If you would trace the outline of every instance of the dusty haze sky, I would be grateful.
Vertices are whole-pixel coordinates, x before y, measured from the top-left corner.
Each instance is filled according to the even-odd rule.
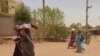
[[[81,25],[85,25],[85,8],[86,10],[85,5],[86,7],[85,3],[86,5],[86,0],[45,0],[47,6],[48,5],[51,7],[56,7],[60,9],[60,10],[64,12],[65,18],[64,17],[66,25],[68,26],[73,23],[77,23],[78,22],[83,24]],[[100,25],[100,0],[90,0],[89,5],[91,6],[92,4],[92,8],[89,9],[89,24],[93,26],[98,25]],[[26,5],[30,7],[31,9],[35,9],[41,7],[42,7],[42,0],[23,0],[23,1],[25,4]]]

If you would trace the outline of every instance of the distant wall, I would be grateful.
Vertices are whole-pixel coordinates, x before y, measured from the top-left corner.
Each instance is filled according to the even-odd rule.
[[[100,30],[90,30],[90,31],[92,34],[93,35],[100,35]]]
[[[8,36],[13,35],[15,34],[14,27],[14,23],[12,15],[7,15],[9,14],[1,15],[0,13],[0,35],[10,35]]]

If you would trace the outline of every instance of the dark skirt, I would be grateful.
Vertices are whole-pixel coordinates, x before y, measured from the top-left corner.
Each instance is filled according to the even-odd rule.
[[[22,53],[20,49],[20,46],[17,42],[15,45],[15,48],[13,56],[22,56]]]
[[[13,56],[35,56],[34,49],[34,44],[27,39],[25,37],[22,42],[16,43],[15,50]],[[24,39],[25,39],[25,40],[24,41]]]

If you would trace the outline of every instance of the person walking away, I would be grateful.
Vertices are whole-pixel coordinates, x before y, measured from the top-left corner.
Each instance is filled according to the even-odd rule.
[[[82,53],[82,40],[81,35],[81,31],[78,31],[77,35],[76,36],[76,40],[75,38],[76,42],[76,52],[78,53]]]
[[[76,35],[75,30],[73,30],[71,31],[70,40],[68,45],[68,49],[72,47],[73,48],[75,48],[74,42],[75,44],[75,39]]]
[[[81,36],[82,46],[82,50],[85,50],[86,46],[86,42],[85,44],[86,39],[85,35],[82,33],[81,32]]]

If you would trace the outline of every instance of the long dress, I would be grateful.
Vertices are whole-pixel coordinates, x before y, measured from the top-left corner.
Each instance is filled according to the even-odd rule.
[[[87,40],[83,40],[82,43],[82,47],[84,51],[86,47],[86,45],[85,41]]]
[[[77,34],[76,39],[76,50],[77,48],[76,52],[81,52],[82,50],[82,43],[81,38],[81,34]]]
[[[28,37],[23,37],[23,39],[21,45],[23,52],[23,56],[34,56],[33,46],[34,48],[34,46],[30,38],[27,36]]]
[[[74,33],[73,36],[72,34],[69,42],[68,47],[68,48],[72,47],[75,48],[74,42],[75,44],[75,39],[76,35]]]
[[[14,38],[16,39],[14,39],[15,43],[15,48],[13,56],[22,56],[21,48],[20,43],[19,39],[20,40],[21,39],[16,36]]]
[[[21,36],[17,36],[16,40],[15,38],[16,43],[15,50],[13,56],[35,56],[34,50],[34,46],[32,41],[30,37],[28,35],[23,37]]]

